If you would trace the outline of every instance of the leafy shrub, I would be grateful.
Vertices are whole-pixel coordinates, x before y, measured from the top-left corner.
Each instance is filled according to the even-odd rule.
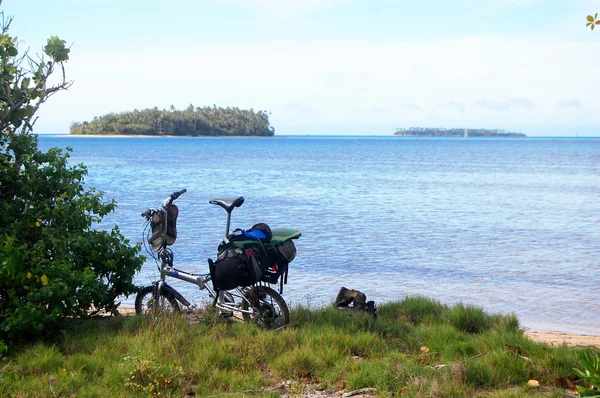
[[[87,171],[83,165],[72,166],[68,164],[69,151],[53,148],[45,152],[39,151],[37,137],[31,133],[37,108],[51,95],[70,86],[64,79],[53,87],[48,80],[55,68],[61,68],[68,59],[69,50],[58,37],[51,37],[43,50],[50,60],[35,61],[26,55],[20,56],[15,41],[8,33],[9,23],[0,12],[4,24],[0,38],[0,303],[0,351],[8,344],[53,332],[63,327],[67,317],[86,317],[91,309],[111,311],[118,295],[128,295],[136,291],[133,281],[134,273],[141,268],[144,259],[138,255],[139,246],[131,247],[116,227],[108,231],[95,230],[91,227],[116,207],[115,201],[104,202],[101,194],[83,184]]]
[[[128,377],[124,381],[125,386],[154,395],[159,395],[163,392],[172,392],[180,390],[190,382],[186,378],[182,367],[175,364],[160,364],[154,356],[149,359],[145,359],[137,355],[125,355],[122,365],[127,367],[129,371]]]
[[[585,351],[580,361],[580,366],[584,369],[573,369],[579,377],[590,385],[590,388],[579,386],[577,386],[580,396],[593,397],[600,397],[600,356],[597,354],[592,355],[591,353]]]

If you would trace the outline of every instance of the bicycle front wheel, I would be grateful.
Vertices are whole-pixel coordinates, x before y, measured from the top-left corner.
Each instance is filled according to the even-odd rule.
[[[244,297],[242,304],[243,314],[244,321],[253,323],[258,326],[271,329],[275,329],[288,324],[290,320],[289,309],[282,296],[274,290],[265,286],[257,286],[246,291]]]
[[[180,311],[177,300],[169,295],[166,295],[164,291],[161,291],[160,296],[156,297],[155,291],[157,287],[153,286],[146,286],[136,295],[135,306],[136,315],[146,315],[150,314],[155,315],[159,313],[171,313]]]

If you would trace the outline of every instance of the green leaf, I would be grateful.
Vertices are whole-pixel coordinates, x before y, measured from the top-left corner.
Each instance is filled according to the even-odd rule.
[[[15,128],[19,128],[20,127],[22,123],[22,119],[16,118],[18,119],[15,119],[11,120],[11,122]]]
[[[65,47],[66,41],[62,40],[57,36],[52,36],[47,40],[47,44],[44,48],[44,51],[47,55],[52,57],[55,62],[61,62],[66,61],[69,59],[68,55],[71,50]]]
[[[593,22],[595,22],[593,21],[597,18],[592,17],[594,16],[588,15],[587,18],[588,21]]]
[[[13,57],[18,55],[18,50],[14,47],[8,47],[6,52],[9,56]]]
[[[29,78],[24,78],[21,83],[21,89],[24,90],[28,89],[30,84],[31,79]]]

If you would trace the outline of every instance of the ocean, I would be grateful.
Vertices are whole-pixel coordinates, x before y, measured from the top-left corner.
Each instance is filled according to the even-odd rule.
[[[600,277],[600,138],[441,138],[286,136],[262,138],[113,137],[40,136],[40,148],[72,147],[71,164],[83,163],[89,169],[85,184],[100,190],[118,202],[118,208],[97,228],[106,228],[116,224],[125,236],[135,242],[143,241],[140,212],[149,207],[156,207],[173,191],[185,188],[189,191],[179,199],[178,238],[172,247],[177,268],[192,272],[207,272],[207,258],[216,258],[216,249],[225,232],[226,211],[208,203],[211,198],[244,196],[245,204],[232,212],[232,227],[248,228],[261,221],[273,227],[290,227],[302,231],[283,295],[288,303],[318,306],[331,304],[341,286],[360,290],[377,304],[422,294],[448,304],[460,302],[478,305],[493,313],[516,313],[525,329],[600,334],[600,307],[597,301]],[[207,294],[186,283],[173,283],[191,302],[207,302]],[[159,276],[150,256],[135,282],[146,285]],[[123,305],[131,304],[134,298],[130,296]]]

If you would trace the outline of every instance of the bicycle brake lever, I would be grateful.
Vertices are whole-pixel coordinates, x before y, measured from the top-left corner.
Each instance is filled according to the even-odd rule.
[[[153,212],[154,209],[147,208],[144,212],[141,213],[142,218],[143,216],[144,218],[141,223],[141,225],[143,225],[151,220],[151,219]]]

